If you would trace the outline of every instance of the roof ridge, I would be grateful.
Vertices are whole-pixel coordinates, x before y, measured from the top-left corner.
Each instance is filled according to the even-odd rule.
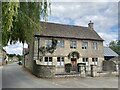
[[[40,22],[41,25],[43,29],[43,31],[41,35],[48,36],[64,37],[74,38],[78,38],[83,39],[81,38],[86,39],[95,40],[99,40],[103,41],[103,40],[98,34],[95,30],[91,30],[89,27],[77,26],[73,25],[61,24],[49,22]]]
[[[85,26],[73,25],[60,23],[48,22],[40,21],[40,23],[44,23],[51,24],[60,25],[67,26],[80,27],[84,28],[90,28],[86,26],[86,27]]]

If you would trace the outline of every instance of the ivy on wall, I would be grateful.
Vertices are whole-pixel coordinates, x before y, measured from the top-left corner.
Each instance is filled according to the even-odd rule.
[[[51,47],[47,47],[43,46],[39,48],[39,52],[44,56],[47,54],[45,53],[52,53],[50,54],[54,53],[55,50],[57,46],[57,40],[56,39],[52,39],[52,46]]]

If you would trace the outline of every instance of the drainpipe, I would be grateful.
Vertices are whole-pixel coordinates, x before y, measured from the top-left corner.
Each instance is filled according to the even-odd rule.
[[[40,37],[36,37],[38,38],[38,55],[37,59],[39,60],[39,47],[40,41]]]

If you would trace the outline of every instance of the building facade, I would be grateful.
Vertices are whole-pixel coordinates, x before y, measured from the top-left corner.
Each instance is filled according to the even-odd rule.
[[[0,66],[3,65],[7,64],[8,60],[7,52],[0,46]]]
[[[2,64],[2,58],[3,52],[2,54],[2,49],[0,47],[0,67]]]
[[[120,56],[110,48],[108,47],[104,47],[104,58],[105,60],[109,60],[113,58]]]
[[[33,60],[36,60],[37,64],[44,65],[55,65],[56,69],[56,72],[60,73],[65,71],[65,65],[67,64],[71,64],[71,71],[77,71],[77,65],[79,64],[83,64],[86,66],[86,70],[89,71],[90,69],[90,65],[96,65],[100,67],[102,66],[102,61],[104,60],[103,49],[103,40],[95,31],[93,27],[93,23],[91,21],[88,25],[88,27],[79,26],[67,25],[58,24],[52,23],[47,23],[41,22],[42,30],[42,32],[39,36],[38,34],[34,35],[33,49],[32,50],[34,51],[32,55],[33,55]],[[53,39],[57,40],[57,43],[56,48],[53,53],[45,53],[44,55],[38,50],[42,47],[46,47],[44,48],[51,47],[53,43],[52,42]],[[26,64],[28,62],[28,58],[27,60]],[[29,63],[28,65],[30,65]]]

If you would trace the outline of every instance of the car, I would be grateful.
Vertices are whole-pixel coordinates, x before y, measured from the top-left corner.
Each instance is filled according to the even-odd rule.
[[[18,63],[16,64],[22,65],[22,61],[18,61]]]

